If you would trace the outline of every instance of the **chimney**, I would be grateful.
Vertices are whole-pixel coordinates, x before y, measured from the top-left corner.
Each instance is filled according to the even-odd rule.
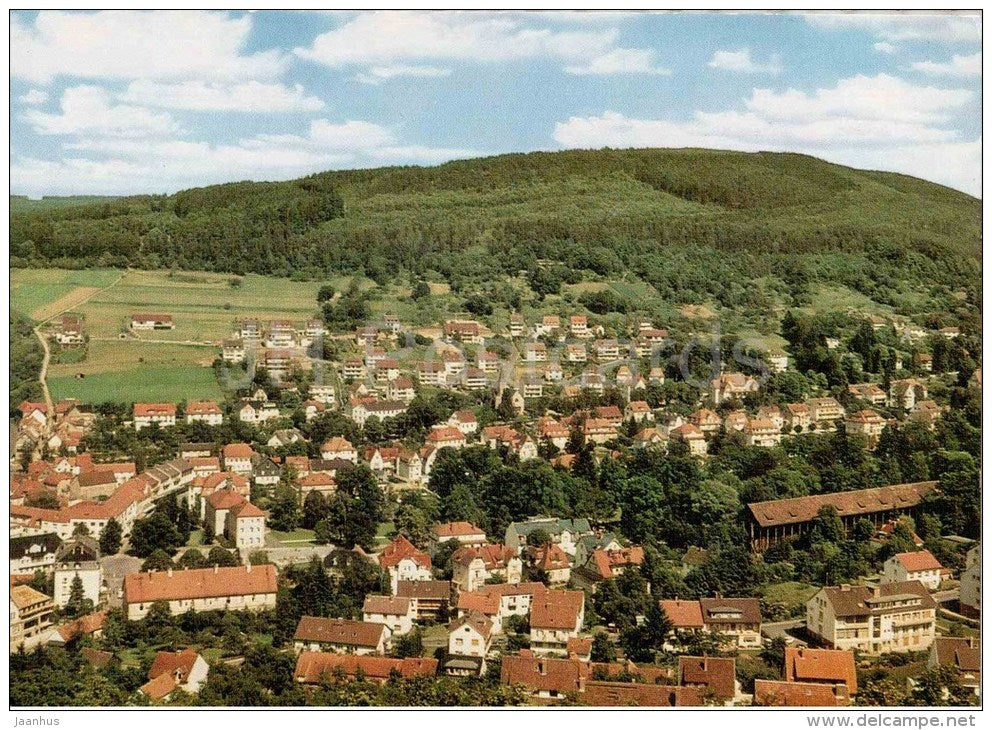
[[[871,588],[872,595],[875,599],[876,598],[880,597],[880,587],[876,585]]]
[[[852,589],[851,588],[850,584],[842,584],[840,587],[842,592],[848,592]]]
[[[249,573],[250,573],[252,569],[252,565],[249,560],[246,566],[246,572]]]
[[[171,577],[173,573],[173,570],[170,566],[167,570],[167,573],[168,577]]]
[[[219,570],[219,564],[215,563],[214,568],[214,573],[217,574],[218,574]]]

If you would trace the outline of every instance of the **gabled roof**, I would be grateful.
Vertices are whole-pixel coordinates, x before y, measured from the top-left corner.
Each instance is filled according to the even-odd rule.
[[[432,565],[430,555],[418,549],[404,535],[398,535],[390,544],[386,546],[378,558],[380,566],[384,568],[396,567],[403,559],[410,559],[421,567],[430,569]]]
[[[834,613],[837,617],[866,616],[875,613],[885,613],[884,602],[907,598],[919,598],[919,605],[910,608],[931,609],[937,607],[935,602],[925,587],[917,580],[900,582],[881,584],[873,589],[866,586],[830,586],[822,589],[833,608]],[[905,607],[896,610],[910,610]]]
[[[784,662],[784,675],[787,682],[828,682],[845,684],[850,695],[857,694],[857,677],[853,652],[840,650],[786,647]]]
[[[223,447],[223,455],[225,459],[232,458],[249,458],[255,453],[249,444],[243,443],[231,443],[233,444],[228,444]]]
[[[448,626],[449,634],[466,625],[470,626],[484,638],[488,642],[493,628],[493,622],[489,619],[487,615],[477,611],[470,611],[463,616],[452,621]]]
[[[702,686],[721,698],[732,699],[736,693],[735,686],[736,676],[734,659],[703,656],[680,656],[678,668],[679,685]]]
[[[763,527],[802,523],[812,520],[823,506],[833,506],[841,516],[868,514],[879,511],[910,508],[919,504],[938,484],[935,480],[844,492],[749,503],[748,508],[753,519]]]
[[[575,629],[584,606],[584,593],[580,591],[550,591],[547,593],[534,597],[531,606],[530,626],[533,628]]]
[[[755,679],[754,706],[806,707],[835,707],[849,705],[849,697],[845,685],[836,685]]]
[[[345,676],[354,677],[360,669],[365,677],[378,680],[387,680],[394,671],[406,678],[436,675],[438,663],[436,659],[419,657],[399,659],[382,657],[303,651],[298,658],[293,678],[299,683],[317,684],[325,677],[333,677],[336,671],[340,670]]]
[[[363,607],[363,614],[374,614],[403,616],[409,614],[411,605],[410,599],[406,597],[377,595],[367,595],[364,600]]]
[[[943,566],[929,550],[919,550],[919,551],[899,553],[893,556],[908,572],[912,572],[941,570]]]
[[[60,627],[57,630],[63,641],[68,642],[74,638],[82,635],[91,634],[102,629],[106,620],[106,611],[100,611],[83,616]]]
[[[699,601],[704,623],[708,624],[715,623],[737,623],[760,624],[762,619],[760,609],[760,601],[756,598],[720,598],[701,598]],[[725,619],[723,615],[731,615]]]
[[[418,581],[400,580],[397,584],[396,596],[398,596],[423,600],[439,600],[448,601],[451,597],[451,581],[434,580]]]
[[[963,672],[976,673],[981,671],[981,651],[980,642],[976,639],[956,637],[937,637],[934,644],[934,648],[938,665],[952,667]]]
[[[311,642],[370,648],[377,648],[387,628],[384,624],[308,616],[302,616],[294,634],[294,641]]]
[[[667,616],[675,629],[703,628],[704,624],[702,611],[698,600],[665,599],[659,601],[660,608]]]
[[[180,570],[173,570],[171,576],[167,571],[131,573],[124,577],[124,604],[149,603],[160,600],[187,600],[197,598],[243,595],[274,594],[277,588],[275,567],[271,564],[251,566],[226,567]]]
[[[471,523],[466,521],[458,521],[454,522],[436,524],[433,529],[434,533],[439,537],[457,537],[478,535],[480,534],[484,535],[485,531]]]

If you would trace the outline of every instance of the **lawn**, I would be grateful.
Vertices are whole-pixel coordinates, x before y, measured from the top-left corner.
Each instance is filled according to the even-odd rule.
[[[291,531],[267,530],[266,541],[267,545],[271,547],[277,547],[282,546],[288,543],[291,545],[302,545],[305,543],[312,543],[314,539],[314,531],[306,529],[301,528]]]
[[[119,275],[119,271],[107,269],[82,270],[36,269],[12,269],[10,273],[11,281],[10,300],[12,308],[29,315],[36,311],[69,294],[75,289],[81,287],[101,288],[110,285]]]
[[[121,402],[143,401],[148,402],[176,402],[195,399],[221,399],[223,394],[212,369],[193,365],[165,365],[145,364],[136,367],[107,372],[88,374],[81,378],[71,375],[54,375],[48,379],[53,398],[76,398],[85,403],[96,404],[110,401]]]
[[[802,614],[806,603],[817,591],[818,587],[795,581],[767,585],[763,590],[763,597],[770,603],[782,603],[791,616],[798,616]]]

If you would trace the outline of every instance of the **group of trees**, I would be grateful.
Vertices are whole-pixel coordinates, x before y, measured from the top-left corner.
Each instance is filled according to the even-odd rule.
[[[18,407],[24,400],[37,401],[42,398],[42,390],[38,378],[43,356],[42,346],[33,332],[33,325],[29,319],[11,310],[9,317],[9,410],[12,417],[19,417]]]

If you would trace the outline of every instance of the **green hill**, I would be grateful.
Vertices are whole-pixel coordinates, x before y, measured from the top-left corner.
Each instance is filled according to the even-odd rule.
[[[601,150],[506,155],[452,162],[434,167],[398,167],[324,173],[280,184],[241,182],[184,191],[171,196],[141,196],[70,206],[11,213],[12,266],[126,266],[248,272],[312,278],[359,271],[381,282],[400,274],[442,276],[456,288],[479,288],[496,276],[535,270],[539,262],[561,262],[555,278],[577,281],[592,276],[636,276],[677,301],[715,299],[730,306],[750,302],[747,282],[771,276],[790,290],[818,282],[841,285],[888,304],[898,304],[898,295],[924,297],[936,289],[980,291],[981,201],[932,183],[896,174],[855,170],[799,154],[731,152],[693,149]]]
[[[108,202],[118,199],[118,196],[45,196],[39,199],[34,199],[19,195],[11,195],[9,199],[11,212],[31,212]]]

